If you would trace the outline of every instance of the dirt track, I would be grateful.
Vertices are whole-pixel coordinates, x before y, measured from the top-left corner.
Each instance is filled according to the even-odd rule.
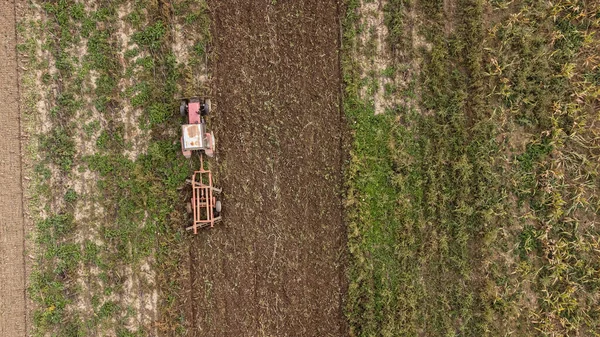
[[[24,246],[21,173],[19,110],[19,97],[17,68],[14,5],[13,1],[0,0],[0,115],[2,119],[0,126],[0,333],[1,337],[25,336],[25,310]]]
[[[187,320],[192,326],[190,336],[341,336],[347,334],[342,308],[344,289],[344,236],[340,195],[341,185],[341,148],[342,122],[339,106],[340,75],[337,50],[339,46],[338,3],[334,0],[289,1],[217,0],[211,2],[213,33],[216,55],[213,66],[216,109],[212,119],[217,139],[217,174],[224,191],[224,223],[194,238],[191,253],[191,290]]]

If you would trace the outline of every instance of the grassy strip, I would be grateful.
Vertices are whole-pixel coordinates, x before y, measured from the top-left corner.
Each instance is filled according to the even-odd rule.
[[[141,336],[150,334],[158,327],[164,333],[181,334],[185,332],[176,300],[181,293],[176,274],[181,267],[181,256],[185,256],[185,246],[181,230],[184,222],[182,196],[178,190],[189,176],[194,165],[181,156],[179,145],[173,142],[172,132],[180,123],[177,111],[178,82],[182,81],[175,58],[171,51],[170,23],[171,19],[168,3],[152,1],[136,1],[126,20],[136,30],[130,38],[135,47],[119,46],[115,37],[118,8],[126,2],[98,2],[92,11],[75,2],[63,0],[42,4],[49,21],[46,29],[59,32],[45,43],[57,68],[57,73],[49,71],[41,76],[46,83],[60,88],[50,113],[51,128],[47,134],[37,137],[39,153],[43,161],[34,170],[41,176],[33,194],[47,203],[37,225],[36,237],[37,263],[32,277],[30,293],[37,305],[35,324],[36,335],[83,336],[102,334],[122,336]],[[138,314],[124,298],[136,294],[127,294],[126,285],[148,261],[157,278],[139,286],[148,298],[157,288],[160,296],[157,310],[159,325],[131,327],[131,318]],[[150,131],[147,151],[132,159],[124,152],[132,150],[132,144],[126,141],[125,130],[120,114],[124,108],[142,109],[141,128]],[[80,196],[69,186],[77,178],[74,169],[81,173],[88,170],[97,175],[95,190]],[[190,3],[182,3],[179,10],[196,15],[193,20],[205,34],[207,25],[206,4],[197,9],[189,9]],[[91,202],[96,209],[94,218],[75,220],[75,210],[82,201]],[[95,139],[95,154],[82,155],[74,139],[82,134],[87,141]],[[132,87],[120,93],[119,81],[124,76],[134,78]],[[82,45],[78,37],[84,38],[87,53],[80,59],[75,45]],[[19,46],[23,51],[35,56],[35,43]],[[91,230],[97,233],[95,240],[81,240],[81,234]],[[91,106],[84,102],[90,102],[102,116],[91,115]],[[125,48],[125,60],[120,61],[119,48]],[[78,306],[88,298],[92,308]],[[202,36],[197,38],[199,47],[209,36]],[[94,77],[93,90],[85,82]],[[192,61],[202,57],[192,53]],[[81,118],[89,118],[90,122],[82,123]],[[84,290],[80,285],[82,280],[87,284]],[[42,62],[37,69],[45,69]]]
[[[597,284],[592,275],[598,275],[599,256],[591,252],[598,243],[597,219],[598,117],[594,110],[598,90],[590,60],[591,50],[599,45],[593,34],[598,28],[598,7],[569,2],[553,6],[526,3],[510,9],[499,3],[499,24],[484,34],[484,1],[457,1],[455,17],[447,17],[443,1],[391,1],[385,9],[391,48],[413,48],[395,54],[398,70],[411,65],[410,56],[421,55],[417,108],[399,106],[383,115],[373,116],[373,103],[360,97],[364,89],[360,65],[354,56],[361,51],[354,48],[359,31],[359,1],[349,0],[344,26],[343,70],[345,86],[344,107],[354,134],[352,157],[347,176],[350,263],[347,314],[353,336],[438,335],[503,335],[515,330],[520,334],[541,334],[598,333]],[[428,47],[414,48],[401,33],[410,30],[404,21],[415,8],[417,17],[427,18],[427,24],[416,28]],[[405,91],[395,90],[400,99],[416,97],[410,86]],[[516,10],[520,15],[506,15]]]
[[[566,1],[552,6],[539,3],[524,4],[517,9],[518,15],[493,27],[490,48],[495,67],[488,67],[498,89],[493,93],[500,99],[499,106],[515,115],[514,128],[521,128],[531,135],[523,151],[515,155],[511,188],[527,210],[519,214],[518,221],[522,224],[517,233],[519,261],[517,283],[529,283],[537,298],[536,305],[530,309],[529,315],[534,328],[546,335],[598,334],[600,330],[597,292],[599,288],[600,256],[589,253],[598,247],[599,232],[595,225],[598,220],[598,155],[598,117],[595,106],[598,100],[597,66],[590,64],[590,57],[600,45],[598,38],[593,38],[600,28],[600,6],[573,1]]]
[[[68,51],[73,45],[81,16],[82,10],[81,6],[75,6],[73,11],[67,11],[70,4],[66,0],[54,3],[45,3],[43,8],[50,21],[32,23],[33,28],[39,31],[50,30],[56,32],[44,42],[43,48],[49,50],[56,67],[56,73],[47,71],[41,76],[46,85],[55,83],[58,91],[53,98],[52,107],[47,118],[52,127],[48,134],[40,135],[38,148],[42,161],[37,164],[34,170],[38,175],[35,194],[39,192],[41,200],[48,202],[42,211],[50,214],[37,222],[36,227],[35,243],[38,252],[35,267],[31,277],[30,288],[31,296],[38,306],[34,313],[35,335],[43,335],[49,332],[60,335],[69,336],[77,335],[82,321],[78,314],[69,309],[78,293],[76,282],[79,266],[84,257],[80,245],[76,243],[77,224],[75,223],[72,204],[74,197],[65,184],[75,164],[76,150],[73,137],[75,132],[73,122],[77,110],[81,108],[80,97],[75,83],[78,78],[78,62],[69,56]],[[49,65],[47,60],[37,64],[38,69],[48,69]],[[30,57],[35,55],[35,43],[23,48],[29,48]],[[59,202],[64,196],[64,203]]]

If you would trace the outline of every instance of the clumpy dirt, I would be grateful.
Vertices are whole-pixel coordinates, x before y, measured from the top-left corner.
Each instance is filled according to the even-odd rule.
[[[340,110],[339,25],[339,2],[332,0],[283,1],[228,0],[208,1],[212,11],[214,48],[213,75],[213,113],[211,123],[217,139],[217,157],[210,162],[219,186],[223,188],[223,222],[190,238],[190,254],[189,297],[186,318],[189,336],[335,336],[348,335],[342,306],[345,290],[345,233],[341,203],[342,175],[342,134],[345,123]]]

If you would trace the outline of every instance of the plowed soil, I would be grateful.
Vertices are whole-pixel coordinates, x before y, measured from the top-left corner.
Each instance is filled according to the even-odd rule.
[[[18,75],[17,70],[15,23],[15,5],[13,1],[1,0],[0,5],[0,114],[2,118],[0,125],[0,336],[25,336],[25,318],[26,312],[25,301],[24,234],[22,200],[19,107]]]
[[[190,321],[190,336],[347,336],[342,304],[344,294],[345,230],[342,220],[341,195],[342,179],[341,172],[343,121],[339,106],[340,74],[338,55],[339,45],[339,2],[332,0],[282,1],[273,0],[211,0],[214,46],[213,75],[214,111],[211,122],[217,138],[218,155],[212,166],[224,196],[223,223],[194,237],[190,254],[190,298],[186,321]]]

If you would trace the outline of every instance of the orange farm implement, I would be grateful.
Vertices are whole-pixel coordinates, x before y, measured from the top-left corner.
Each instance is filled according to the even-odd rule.
[[[209,227],[207,226],[213,227],[215,222],[220,221],[221,204],[220,200],[217,200],[216,196],[220,194],[221,190],[213,186],[212,175],[211,170],[204,170],[203,158],[201,154],[200,156],[201,167],[199,171],[194,172],[191,183],[192,185],[192,197],[191,201],[188,205],[188,211],[193,213],[193,221],[192,225],[187,227],[187,230],[193,230],[194,234],[197,234],[198,228]]]

